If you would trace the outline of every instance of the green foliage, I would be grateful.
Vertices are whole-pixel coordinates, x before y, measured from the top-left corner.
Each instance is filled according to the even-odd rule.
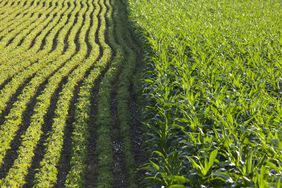
[[[222,187],[226,186],[245,187],[276,187],[281,185],[282,171],[282,131],[281,91],[282,54],[281,49],[282,45],[281,36],[282,23],[278,18],[282,17],[281,1],[261,1],[199,0],[162,0],[158,1],[136,0],[130,0],[131,16],[139,32],[145,36],[145,59],[147,66],[143,87],[143,91],[147,102],[145,110],[146,124],[148,128],[147,141],[147,148],[151,153],[150,162],[146,165],[148,186],[164,186],[168,187],[180,184],[193,187]],[[175,176],[184,177],[187,181],[179,183]]]
[[[90,136],[95,136],[95,151],[97,159],[97,168],[98,174],[95,183],[97,187],[111,187],[113,183],[113,161],[113,138],[118,135],[121,139],[123,160],[128,175],[125,179],[127,187],[137,187],[135,157],[133,152],[130,104],[131,90],[137,59],[137,47],[129,30],[126,1],[104,0],[70,0],[66,1],[56,0],[27,0],[23,1],[11,0],[2,0],[0,4],[0,118],[0,172],[5,171],[1,176],[0,187],[23,187],[27,186],[40,187],[53,187],[63,183],[67,187],[86,187],[85,178],[88,171],[88,149]],[[64,159],[64,142],[69,126],[73,127],[72,137],[66,139],[72,139],[70,162],[70,168],[66,177],[66,181],[60,179],[60,167],[65,165],[60,163],[60,159]],[[9,152],[17,148],[11,160],[11,164],[5,165]],[[96,82],[100,80],[97,98],[93,99],[92,92],[94,87],[98,87]],[[93,104],[91,100],[97,100],[97,113],[91,115]],[[94,125],[98,135],[89,135],[89,127]],[[70,122],[69,111],[74,110],[74,122]],[[116,117],[112,117],[112,109],[117,109]],[[118,130],[112,130],[115,125],[119,125]],[[113,101],[117,101],[114,107],[112,106]],[[72,105],[76,109],[69,109]],[[38,155],[38,149],[42,152]]]

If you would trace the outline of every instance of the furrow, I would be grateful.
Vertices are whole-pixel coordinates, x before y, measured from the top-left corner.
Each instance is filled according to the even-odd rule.
[[[26,184],[23,186],[28,187],[33,187],[34,185],[34,179],[36,171],[40,166],[40,161],[44,158],[45,148],[44,144],[48,137],[48,134],[51,130],[52,118],[53,118],[55,114],[55,110],[59,96],[59,94],[62,90],[63,85],[66,83],[67,79],[65,78],[56,89],[52,96],[51,97],[51,101],[52,101],[45,115],[44,116],[44,124],[41,129],[42,133],[42,134],[34,151],[34,156],[32,162],[32,163],[25,178]]]
[[[11,96],[9,100],[5,105],[5,107],[0,115],[0,125],[4,124],[5,118],[9,113],[11,109],[14,102],[17,101],[18,96],[19,96],[25,87],[31,80],[35,75],[35,72],[33,75],[25,80],[24,80],[23,84],[19,87],[17,89],[15,93]]]

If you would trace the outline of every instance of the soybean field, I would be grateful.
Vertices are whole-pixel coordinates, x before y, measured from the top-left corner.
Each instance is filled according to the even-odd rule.
[[[126,1],[108,0],[0,0],[0,7],[0,176],[0,187],[136,187],[138,180],[136,170],[141,155],[139,119],[136,103],[136,90],[134,80],[140,51],[128,26]]]

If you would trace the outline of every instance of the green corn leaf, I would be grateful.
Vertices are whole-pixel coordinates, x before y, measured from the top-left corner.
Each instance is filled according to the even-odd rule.
[[[234,180],[231,178],[229,173],[227,172],[216,171],[212,173],[212,177],[215,179],[218,179],[226,183],[232,183],[230,184],[234,183]]]
[[[213,150],[210,155],[209,158],[208,168],[210,169],[213,165],[216,159],[218,152],[218,150]]]
[[[282,184],[281,186],[281,178],[279,178],[277,184],[276,183],[276,188],[281,188]]]
[[[170,178],[174,181],[172,182],[184,183],[188,182],[188,179],[183,176],[173,176]]]
[[[160,169],[159,165],[152,161],[150,161],[150,163],[155,169],[155,170],[159,171]]]
[[[177,184],[169,186],[169,188],[185,188],[185,186],[184,185]]]

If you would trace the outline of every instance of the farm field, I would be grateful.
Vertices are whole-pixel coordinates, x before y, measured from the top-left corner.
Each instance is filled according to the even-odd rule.
[[[220,187],[282,187],[282,5],[280,0],[237,0],[55,0],[0,0],[0,187],[43,187],[114,187],[118,188],[151,187],[177,188]]]
[[[136,102],[136,93],[134,83],[134,75],[140,53],[127,23],[127,8],[125,2],[114,0],[0,0],[0,171],[0,187],[137,187],[138,180],[136,170],[141,155],[140,132]]]
[[[130,14],[130,19],[135,26],[136,31],[144,45],[144,60],[146,64],[143,82],[143,94],[146,100],[146,106],[143,111],[147,137],[144,139],[149,157],[149,161],[145,167],[146,173],[145,179],[146,187],[241,187],[282,187],[282,14],[282,5],[280,0],[246,0],[242,1],[220,0],[129,0]]]

